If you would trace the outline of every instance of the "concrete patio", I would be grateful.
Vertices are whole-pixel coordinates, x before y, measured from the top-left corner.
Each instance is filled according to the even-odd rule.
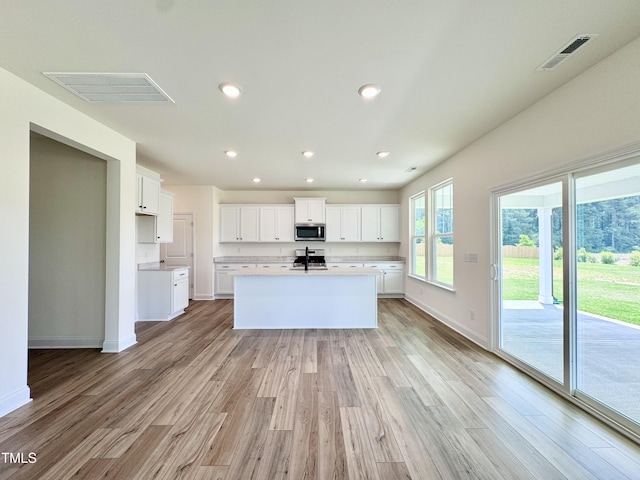
[[[640,369],[638,363],[640,359],[640,327],[579,311],[577,334],[578,389],[640,424]],[[544,305],[536,301],[505,301],[502,312],[502,349],[533,366],[544,373],[561,382],[563,374],[562,351],[563,309],[561,305]]]

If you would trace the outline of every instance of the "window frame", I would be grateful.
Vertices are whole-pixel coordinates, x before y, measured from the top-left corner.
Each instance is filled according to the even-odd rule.
[[[409,234],[410,240],[411,262],[410,271],[409,275],[420,280],[426,280],[427,271],[426,260],[428,258],[426,250],[427,246],[427,202],[426,191],[423,190],[411,196],[409,200],[410,210],[410,230]],[[416,271],[416,239],[422,239],[422,243],[425,247],[425,252],[424,256],[425,260],[424,273],[420,273]],[[423,212],[422,217],[424,220],[424,225],[422,234],[417,234],[416,229],[416,203],[421,200],[423,201]]]
[[[439,240],[446,238],[451,238],[452,249],[454,244],[454,221],[453,216],[454,206],[454,191],[453,178],[449,178],[429,188],[429,199],[430,203],[429,214],[428,230],[427,234],[429,238],[427,244],[428,251],[426,273],[428,282],[445,289],[453,291],[455,288],[455,279],[452,252],[451,279],[451,284],[438,278],[438,260],[437,256],[438,252],[437,248]],[[449,212],[451,217],[449,222],[450,230],[445,232],[438,232],[438,203],[437,195],[446,188],[450,188]]]

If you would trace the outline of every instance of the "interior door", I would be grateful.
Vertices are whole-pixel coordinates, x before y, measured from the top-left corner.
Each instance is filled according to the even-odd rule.
[[[193,240],[194,236],[194,217],[192,213],[174,213],[173,218],[173,243],[161,244],[160,249],[160,256],[166,265],[184,265],[189,266],[189,298],[193,300],[194,294],[194,285],[196,276],[195,269]]]

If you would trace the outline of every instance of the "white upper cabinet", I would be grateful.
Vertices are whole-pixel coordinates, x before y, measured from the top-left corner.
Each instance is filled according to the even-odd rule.
[[[242,206],[222,205],[220,208],[220,242],[255,242],[259,241],[259,210],[258,206]]]
[[[159,213],[157,219],[157,235],[156,235],[158,243],[173,243],[173,194],[165,191],[161,191],[160,198],[160,204]]]
[[[140,243],[173,243],[173,194],[169,192],[161,191],[160,198],[159,212],[157,216],[141,215],[136,216],[137,224],[137,241]]]
[[[260,206],[260,242],[294,242],[294,206]]]
[[[295,223],[325,223],[325,198],[294,198],[295,202]]]
[[[161,184],[159,180],[143,174],[137,173],[137,198],[136,213],[151,215],[158,215],[160,208],[160,198]]]
[[[326,220],[326,242],[346,242],[344,241],[356,242],[360,241],[360,219],[361,207],[357,206],[344,206],[330,205],[325,208]]]
[[[364,242],[400,242],[400,233],[399,229],[400,221],[400,211],[398,205],[378,205],[364,206],[361,207],[361,240]]]

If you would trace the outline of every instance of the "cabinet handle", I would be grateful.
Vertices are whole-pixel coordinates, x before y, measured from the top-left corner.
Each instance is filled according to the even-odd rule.
[[[177,283],[173,285],[177,287],[179,285]]]

